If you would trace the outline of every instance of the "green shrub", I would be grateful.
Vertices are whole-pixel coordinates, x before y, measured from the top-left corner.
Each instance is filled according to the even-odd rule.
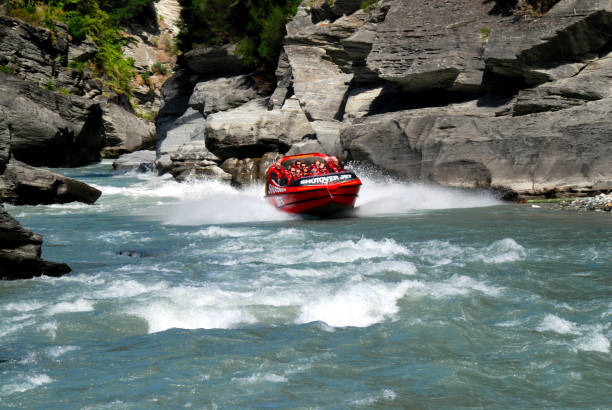
[[[360,6],[362,10],[369,12],[373,9],[378,2],[378,0],[363,0]]]
[[[98,46],[98,52],[89,65],[105,83],[116,91],[131,94],[131,82],[135,75],[133,61],[123,56],[122,48],[126,41],[120,33],[120,25],[140,17],[154,0],[39,0],[7,0],[9,15],[20,18],[24,16],[28,18],[27,22],[36,22],[40,25],[44,24],[52,31],[56,29],[54,21],[61,21],[67,24],[69,32],[73,39],[79,41],[88,37]],[[71,61],[68,66],[84,73],[84,64],[79,62]],[[60,64],[64,65],[65,61],[60,60]]]
[[[290,17],[296,13],[301,0],[180,0],[182,7],[181,15],[183,23],[178,38],[178,48],[183,51],[187,51],[197,45],[212,45],[232,43],[238,43],[237,53],[242,56],[245,63],[261,65],[271,70],[275,68],[281,48],[282,39],[285,34],[285,25]]]
[[[45,88],[49,91],[54,91],[55,89],[55,82],[51,79],[49,79],[45,85]]]
[[[159,73],[157,74],[165,75],[169,73],[169,71],[167,67],[162,63],[158,61],[157,61],[151,67],[154,73]]]
[[[8,65],[4,64],[5,65],[0,65],[0,72],[2,72],[8,74],[12,73],[12,71],[10,67]]]

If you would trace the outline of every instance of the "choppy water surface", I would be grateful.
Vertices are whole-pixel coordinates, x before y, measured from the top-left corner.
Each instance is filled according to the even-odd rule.
[[[95,207],[77,204],[7,208],[23,225],[45,235],[44,258],[67,262],[75,272],[64,277],[0,283],[0,407],[8,408],[279,407],[571,407],[606,407],[612,403],[612,248],[612,219],[608,214],[578,213],[503,204],[488,196],[386,181],[372,176],[365,178],[356,218],[302,221],[277,212],[262,201],[262,186],[241,192],[213,183],[178,184],[164,177],[110,174],[108,163],[62,172],[99,187],[104,193]],[[134,251],[143,257],[129,257],[119,251]]]

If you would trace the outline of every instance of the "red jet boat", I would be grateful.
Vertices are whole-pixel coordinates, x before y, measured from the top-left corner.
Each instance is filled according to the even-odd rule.
[[[335,172],[332,157],[319,153],[311,153],[284,157],[280,160],[281,172],[275,171],[276,164],[272,165],[267,173],[266,198],[272,205],[281,210],[290,213],[312,215],[326,217],[353,209],[362,182],[354,173],[343,169],[339,172]],[[300,177],[287,178],[279,175],[285,174],[295,165],[298,160],[311,170],[314,164],[318,161],[323,164],[323,170],[312,175]]]

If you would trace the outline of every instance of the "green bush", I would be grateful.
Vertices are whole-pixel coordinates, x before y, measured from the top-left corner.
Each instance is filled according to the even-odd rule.
[[[151,68],[152,68],[153,72],[163,75],[165,75],[169,73],[169,71],[167,67],[162,63],[158,61],[154,63]]]
[[[285,33],[285,25],[290,17],[296,13],[301,0],[179,0],[183,8],[181,14],[183,22],[178,38],[179,50],[186,51],[198,45],[211,45],[233,43],[238,43],[237,51],[247,64],[257,64],[272,70],[276,65]]]
[[[51,79],[49,79],[45,85],[45,88],[49,91],[54,91],[55,89],[55,82]]]
[[[67,24],[69,32],[73,39],[79,41],[88,37],[98,46],[98,52],[90,65],[108,86],[119,92],[131,94],[131,82],[135,75],[133,61],[123,56],[122,48],[126,41],[120,33],[120,25],[139,18],[151,4],[154,0],[48,0],[44,1],[24,0],[7,0],[9,14],[16,17],[29,16],[29,22],[47,26],[52,31],[56,29],[54,22],[61,21]],[[79,62],[71,61],[69,66],[84,73],[84,64]]]
[[[378,0],[363,0],[360,6],[362,10],[364,10],[368,12],[372,10],[378,2]]]

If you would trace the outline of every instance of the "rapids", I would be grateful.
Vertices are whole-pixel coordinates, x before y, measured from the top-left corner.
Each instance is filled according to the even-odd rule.
[[[7,206],[7,210],[28,228],[44,235],[43,257],[68,263],[75,272],[62,278],[44,277],[26,281],[0,282],[0,408],[307,407],[607,407],[612,401],[612,285],[610,281],[612,221],[608,214],[571,212],[502,203],[490,195],[399,182],[363,168],[356,171],[364,183],[354,217],[325,220],[305,220],[279,212],[263,201],[263,186],[240,190],[214,182],[175,183],[172,179],[145,174],[111,174],[109,161],[94,166],[58,171],[93,185],[104,192],[96,205]]]

